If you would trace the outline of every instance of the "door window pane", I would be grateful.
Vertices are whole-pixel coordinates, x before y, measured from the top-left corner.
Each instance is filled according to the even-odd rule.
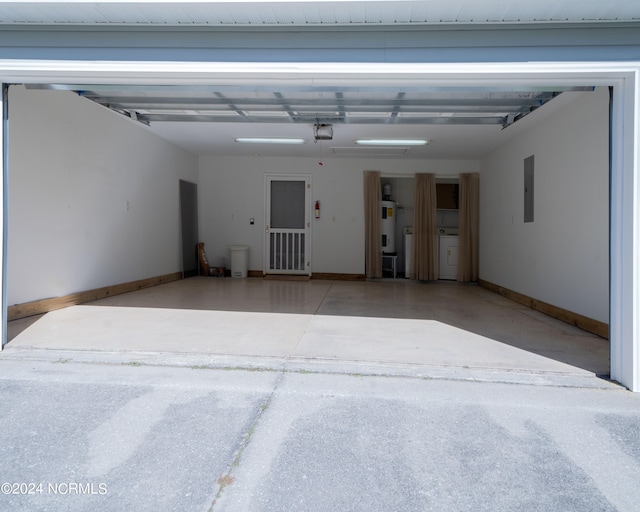
[[[304,229],[305,219],[305,181],[271,181],[271,227],[277,229]]]

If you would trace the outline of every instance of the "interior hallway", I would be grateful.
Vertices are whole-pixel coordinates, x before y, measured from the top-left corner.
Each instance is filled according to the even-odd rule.
[[[341,361],[534,373],[566,375],[609,375],[609,345],[608,341],[523,306],[477,286],[445,282],[421,283],[404,279],[358,282],[313,280],[292,281],[195,277],[52,312],[37,319],[17,320],[9,324],[9,343],[4,350],[32,348],[44,349],[152,352],[271,358],[306,361]]]

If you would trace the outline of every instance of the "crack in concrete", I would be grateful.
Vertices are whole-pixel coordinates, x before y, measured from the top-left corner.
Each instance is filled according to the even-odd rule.
[[[231,463],[227,466],[227,470],[216,480],[218,487],[211,504],[206,512],[213,512],[217,503],[225,489],[234,482],[233,470],[240,465],[242,456],[250,441],[254,433],[257,426],[265,412],[269,407],[276,392],[280,386],[286,372],[282,369],[270,393],[266,399],[261,405],[257,414],[244,435],[242,443],[236,452]]]

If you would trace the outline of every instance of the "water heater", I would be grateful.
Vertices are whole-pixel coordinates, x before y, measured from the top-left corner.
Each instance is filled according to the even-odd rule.
[[[395,229],[396,207],[396,203],[393,201],[386,201],[382,200],[382,219],[381,223],[382,243],[382,253],[395,253]]]

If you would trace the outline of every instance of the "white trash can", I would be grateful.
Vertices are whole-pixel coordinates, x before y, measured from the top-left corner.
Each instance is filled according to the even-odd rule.
[[[249,247],[245,245],[233,245],[229,247],[231,264],[231,277],[236,278],[246,278],[248,273],[248,255]]]

